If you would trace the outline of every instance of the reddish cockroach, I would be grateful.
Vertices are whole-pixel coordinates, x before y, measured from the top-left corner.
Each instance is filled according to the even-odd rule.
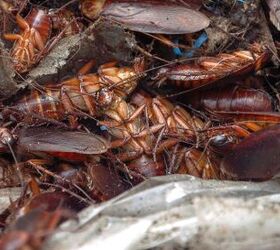
[[[256,180],[261,181],[269,179],[279,173],[280,169],[280,156],[279,152],[280,142],[280,125],[278,124],[264,129],[252,134],[239,143],[233,146],[231,150],[227,153],[221,163],[221,170],[228,175],[232,176],[237,179],[242,180]]]
[[[14,45],[11,51],[11,57],[13,58],[15,70],[20,73],[24,73],[30,69],[38,60],[38,56],[45,48],[48,41],[50,37],[52,28],[52,24],[50,16],[43,10],[37,9],[33,9],[25,19],[18,14],[16,16],[16,21],[21,31],[20,34],[5,34],[3,35],[6,40],[15,41]]]
[[[150,33],[171,34],[179,34],[192,33],[206,28],[209,24],[209,19],[203,14],[195,9],[189,8],[181,3],[176,3],[175,1],[161,0],[146,0],[142,1],[132,0],[119,0],[115,1],[109,0],[81,0],[81,4],[80,7],[83,14],[91,19],[95,19],[101,16],[107,19],[109,19],[122,24],[126,27],[134,31]],[[190,7],[198,8],[196,3],[193,7],[193,1],[190,1]]]
[[[232,82],[235,78],[246,74],[252,71],[257,71],[263,67],[270,57],[270,55],[267,50],[261,49],[260,45],[251,45],[250,50],[244,50],[236,51],[230,54],[221,53],[215,57],[201,57],[193,63],[184,64],[167,67],[163,67],[159,69],[154,79],[157,85],[159,86],[167,80],[179,87],[189,90],[194,90],[203,87],[212,87],[214,82],[220,81],[225,82]]]
[[[11,51],[11,57],[13,58],[15,70],[20,73],[24,73],[31,69],[33,65],[37,63],[46,52],[53,46],[55,41],[64,36],[67,36],[79,33],[82,28],[82,26],[77,20],[72,12],[68,10],[51,10],[49,11],[41,9],[34,9],[24,18],[17,14],[16,17],[16,21],[21,31],[20,34],[5,34],[3,35],[6,40],[15,41],[14,45]],[[50,44],[50,39],[53,29],[58,31],[59,33],[56,39]]]
[[[15,142],[15,137],[17,137],[16,144],[17,148],[22,151],[35,153],[36,152],[43,152],[48,153],[55,156],[60,156],[61,158],[65,158],[69,160],[73,159],[74,160],[79,159],[83,156],[92,155],[96,155],[104,153],[110,148],[110,144],[102,137],[97,135],[81,132],[75,132],[58,130],[54,130],[43,128],[36,128],[24,129],[15,136],[5,128],[0,129],[5,131],[5,134],[1,136],[2,147],[2,151],[6,151],[10,150],[6,147],[8,143],[12,146],[10,138]],[[87,158],[82,157],[83,160]]]
[[[90,193],[91,196],[94,200],[103,201],[110,199],[116,196],[129,189],[130,186],[125,182],[118,172],[118,170],[113,167],[103,165],[98,163],[86,162],[87,170],[88,175],[91,181],[92,185]]]
[[[190,95],[185,97],[186,103],[191,104],[193,108],[203,110],[209,111],[213,113],[221,111],[230,112],[239,112],[237,111],[246,112],[273,112],[272,97],[266,92],[264,90],[247,88],[243,88],[239,86],[234,87],[218,89],[213,89],[199,92],[194,95]]]
[[[59,192],[52,192],[50,193],[43,193],[35,196],[28,200],[15,214],[16,219],[2,236],[0,240],[0,248],[4,250],[13,249],[39,249],[43,242],[43,240],[53,232],[61,222],[68,218],[74,218],[76,214],[81,208],[81,205],[78,209],[74,204],[78,205],[79,201],[67,193]]]
[[[61,121],[68,117],[71,127],[77,127],[77,118],[80,116],[96,117],[111,106],[117,96],[124,98],[134,90],[137,85],[139,75],[142,71],[143,67],[143,61],[134,64],[134,67],[118,67],[113,63],[104,64],[98,68],[98,73],[86,74],[94,63],[90,62],[82,68],[77,76],[64,81],[56,85],[48,85],[44,86],[45,91],[32,90],[30,96],[26,96],[13,107],[6,109],[7,114],[14,113],[18,116],[19,120],[32,124],[39,122],[45,121],[49,122],[54,121]]]

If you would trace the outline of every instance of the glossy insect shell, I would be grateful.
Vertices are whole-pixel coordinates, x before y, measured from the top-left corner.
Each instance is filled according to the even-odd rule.
[[[235,87],[233,88],[220,89],[216,89],[205,91],[201,91],[193,95],[189,95],[184,99],[196,109],[202,109],[213,112],[218,111],[229,111],[234,112],[238,111],[249,112],[273,112],[272,102],[272,98],[267,92],[257,89],[250,89],[239,87]]]
[[[226,155],[221,164],[221,169],[227,174],[241,180],[256,180],[260,181],[269,179],[280,172],[280,125],[278,124],[252,134],[241,142],[233,147],[231,151]]]
[[[83,0],[81,3],[81,9],[84,15],[91,19],[95,19],[101,15],[106,18],[122,24],[126,27],[134,31],[165,34],[179,34],[192,33],[206,28],[209,24],[209,19],[203,14],[197,10],[197,4],[190,3],[194,9],[188,8],[181,4],[165,0],[144,0],[140,1],[136,0],[119,0],[115,1],[109,0]]]
[[[52,28],[52,22],[50,17],[46,12],[45,10],[39,9],[32,9],[31,11],[25,19],[30,26],[30,28],[36,29],[39,32],[44,43],[46,43],[50,36]]]

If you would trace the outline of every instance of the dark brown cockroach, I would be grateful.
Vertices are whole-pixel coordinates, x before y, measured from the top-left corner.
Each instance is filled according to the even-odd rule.
[[[16,146],[19,151],[35,153],[38,152],[42,152],[56,156],[61,158],[75,161],[76,160],[86,160],[88,156],[92,155],[96,155],[104,153],[110,148],[110,144],[106,140],[100,136],[87,133],[79,132],[74,132],[58,130],[54,130],[43,128],[31,128],[29,129],[24,129],[17,134]],[[7,148],[7,142],[1,137],[2,142],[3,144],[3,151],[9,152],[9,148]],[[8,138],[16,138],[10,132]],[[4,150],[5,144],[6,146],[6,150]],[[7,130],[5,133],[8,134]]]
[[[213,113],[221,111],[230,112],[239,112],[237,111],[246,112],[273,112],[272,97],[268,93],[263,90],[255,89],[244,88],[237,86],[234,87],[218,89],[213,89],[199,92],[194,95],[190,95],[185,98],[186,102],[192,105],[193,108],[207,110]]]
[[[43,193],[35,196],[28,200],[27,204],[25,204],[15,213],[16,220],[7,229],[0,239],[0,248],[4,250],[13,249],[40,249],[45,238],[53,232],[61,222],[68,218],[74,218],[76,214],[81,208],[76,208],[74,204],[79,204],[79,202],[68,194],[61,192],[54,192],[50,193]]]
[[[119,0],[115,1],[109,0],[81,0],[81,5],[80,7],[84,15],[91,19],[95,19],[101,16],[122,24],[126,27],[134,31],[164,34],[179,34],[192,33],[206,28],[209,24],[209,19],[202,13],[194,9],[189,8],[185,5],[184,5],[166,0],[146,0],[142,1],[132,0]],[[194,1],[190,1],[191,5]]]
[[[232,82],[233,80],[252,71],[257,71],[263,67],[270,57],[269,51],[261,49],[259,45],[256,44],[251,46],[250,50],[246,50],[236,51],[230,54],[221,53],[215,57],[201,57],[193,63],[184,64],[168,67],[164,67],[160,69],[154,79],[157,85],[159,86],[167,80],[179,87],[189,90],[199,89],[203,87],[212,87],[214,82],[218,81],[224,83]]]
[[[280,155],[279,151],[280,145],[280,125],[277,124],[252,134],[239,143],[233,146],[232,150],[226,155],[221,163],[221,170],[228,175],[232,176],[237,179],[242,180],[256,180],[261,181],[269,179],[279,173],[280,169]]]
[[[166,173],[166,166],[164,165],[163,158],[161,155],[157,155],[157,156],[156,160],[151,157],[150,155],[144,154],[143,155],[136,159],[132,161],[128,164],[129,170],[130,170],[141,173],[144,177],[148,177],[165,175]],[[143,180],[144,179],[140,179],[139,182]],[[136,184],[138,180],[136,178]]]
[[[90,193],[91,193],[91,197],[95,200],[103,201],[108,200],[120,194],[129,189],[130,186],[125,182],[118,172],[118,170],[114,168],[109,166],[105,166],[98,163],[86,162],[87,170],[87,172],[92,183],[92,187]]]
[[[19,116],[19,120],[22,120],[27,123],[32,124],[36,123],[36,120],[42,123],[42,121],[61,121],[68,117],[71,127],[77,127],[77,118],[80,116],[85,116],[96,117],[110,106],[116,96],[125,97],[134,90],[137,85],[138,75],[143,70],[143,61],[137,63],[132,67],[116,67],[114,63],[110,63],[100,66],[98,73],[86,74],[92,66],[92,62],[90,62],[83,67],[79,72],[78,76],[66,80],[57,85],[45,86],[45,94],[34,89],[29,96],[26,96],[13,107],[6,110],[8,114],[12,112]]]
[[[25,18],[21,17],[18,13],[16,16],[16,21],[20,29],[20,34],[5,34],[3,35],[6,40],[15,41],[14,45],[11,51],[11,57],[13,58],[15,70],[20,73],[25,73],[36,63],[38,59],[38,55],[44,50],[49,39],[51,34],[52,26],[51,19],[49,15],[43,10],[37,9],[32,9],[29,15]]]
[[[41,193],[32,197],[31,198],[26,200],[18,212],[19,215],[24,215],[30,212],[35,209],[43,209],[44,211],[53,212],[60,208],[63,209],[68,209],[72,211],[79,211],[85,205],[82,201],[78,201],[76,197],[71,196],[69,193],[60,191],[56,191],[52,192],[47,192]]]

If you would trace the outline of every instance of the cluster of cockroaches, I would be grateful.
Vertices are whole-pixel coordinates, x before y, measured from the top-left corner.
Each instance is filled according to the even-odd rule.
[[[275,111],[273,99],[264,86],[262,78],[254,75],[270,62],[272,54],[265,44],[254,42],[245,48],[222,52],[211,56],[193,57],[164,65],[158,65],[150,52],[144,53],[125,66],[112,62],[101,65],[92,73],[95,60],[88,61],[73,77],[32,89],[12,104],[3,106],[1,113],[2,123],[0,130],[1,173],[0,188],[22,186],[22,196],[1,214],[1,226],[7,229],[0,243],[0,249],[37,249],[45,238],[62,220],[75,217],[75,213],[90,203],[107,200],[149,177],[170,174],[188,174],[206,179],[267,180],[277,174],[280,169],[279,139],[280,127],[280,114]],[[3,32],[2,39],[14,42],[10,52],[14,70],[23,77],[43,59],[60,39],[81,32],[85,25],[81,17],[90,23],[100,18],[123,26],[132,32],[139,32],[174,47],[184,47],[168,39],[174,35],[191,34],[200,31],[209,25],[209,6],[213,7],[214,1],[187,0],[183,1],[135,0],[90,0],[70,1],[58,9],[49,9],[31,5],[29,14],[22,16],[28,1],[16,1],[0,0],[2,28],[6,26],[6,19],[14,20],[20,31],[13,33]],[[161,96],[159,89],[171,86],[177,93]],[[73,3],[79,5],[79,17],[67,7]],[[245,4],[240,0],[240,6]]]

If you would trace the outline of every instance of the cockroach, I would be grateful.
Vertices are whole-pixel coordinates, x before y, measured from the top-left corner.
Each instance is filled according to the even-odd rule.
[[[137,78],[139,73],[141,73],[143,61],[135,63],[134,67],[116,67],[114,63],[105,64],[99,67],[98,73],[86,74],[92,66],[92,62],[90,62],[80,69],[78,76],[66,80],[57,85],[45,86],[45,92],[43,93],[37,90],[33,90],[29,96],[25,96],[13,107],[6,109],[8,114],[12,112],[21,117],[17,118],[31,124],[36,124],[36,120],[43,121],[61,121],[68,117],[71,127],[77,127],[77,117],[87,115],[90,117],[96,117],[111,106],[116,96],[126,97],[134,90],[137,85]],[[27,120],[26,115],[30,116]]]
[[[56,191],[52,192],[44,192],[27,199],[18,212],[19,215],[23,215],[27,214],[33,210],[36,209],[42,209],[45,211],[49,212],[53,212],[60,208],[63,209],[68,209],[72,211],[76,211],[76,212],[83,208],[85,204],[84,205],[82,201],[78,201],[76,197],[71,196],[69,193],[60,191]]]
[[[21,17],[18,13],[16,16],[16,21],[21,31],[20,34],[4,34],[3,37],[7,40],[11,41],[15,41],[14,45],[11,51],[11,57],[13,58],[15,70],[20,73],[24,73],[28,71],[38,60],[38,56],[45,48],[48,41],[50,37],[52,28],[52,24],[50,16],[47,14],[45,10],[37,9],[32,9],[26,18]]]
[[[106,152],[110,148],[110,144],[107,140],[100,136],[92,134],[80,132],[75,132],[59,130],[54,130],[43,128],[31,128],[29,129],[24,129],[17,134],[16,147],[17,145],[18,150],[25,152],[30,152],[33,154],[37,152],[42,152],[47,153],[51,155],[57,156],[63,159],[74,160],[86,160],[87,156],[94,155],[98,155]],[[3,145],[3,151],[8,152],[7,143],[3,138],[1,138]],[[11,132],[10,133],[9,137],[15,138]],[[4,145],[6,145],[6,150],[4,150]],[[4,132],[8,134],[8,131]]]
[[[240,180],[251,180],[262,181],[267,180],[279,173],[280,169],[280,155],[279,151],[280,143],[280,125],[278,124],[264,129],[252,134],[239,143],[233,146],[231,150],[225,156],[221,163],[220,168],[224,173],[233,177]]]
[[[263,90],[257,89],[247,88],[243,88],[239,86],[234,86],[236,87],[231,87],[219,89],[213,89],[199,92],[194,95],[190,95],[185,98],[186,102],[196,109],[201,109],[210,111],[213,113],[221,111],[238,112],[238,111],[245,112],[273,112],[272,97],[268,93]]]
[[[124,152],[118,156],[121,160],[129,160],[137,158],[137,156],[141,156],[141,154],[151,152],[151,141],[149,138],[147,130],[143,131],[145,127],[138,113],[142,111],[141,108],[137,109],[132,105],[131,105],[121,98],[120,97],[117,99],[115,99],[114,105],[111,105],[109,109],[105,111],[103,116],[105,120],[99,122],[99,124],[107,127],[107,129],[112,136],[120,141],[120,143],[117,143],[117,147],[125,143],[125,147],[121,147],[124,149]],[[151,132],[152,131],[159,128],[157,127],[151,128]]]
[[[265,63],[270,59],[270,53],[265,49],[263,50],[259,45],[255,44],[248,50],[244,50],[236,51],[230,54],[223,53],[218,55],[215,57],[201,57],[191,64],[190,63],[160,68],[154,78],[158,87],[167,80],[179,87],[189,90],[201,89],[203,87],[207,87],[209,88],[213,86],[213,82],[220,82],[227,83],[231,82],[237,78],[246,74],[252,71],[257,71],[262,68]]]
[[[151,126],[157,125],[161,125],[162,130],[158,131],[161,131],[163,137],[168,137],[167,141],[174,141],[195,144],[205,146],[205,141],[207,142],[209,139],[220,134],[228,133],[229,136],[231,134],[243,137],[248,134],[242,131],[246,129],[246,125],[244,129],[238,125],[222,126],[217,126],[211,127],[212,125],[206,121],[204,121],[197,116],[192,114],[182,107],[178,105],[173,105],[168,99],[157,96],[152,98],[152,97],[143,91],[139,91],[132,96],[131,102],[139,106],[145,106],[148,118]]]
[[[83,14],[90,19],[96,19],[101,16],[107,19],[109,19],[122,24],[131,30],[140,32],[166,34],[181,34],[192,33],[204,29],[209,25],[210,21],[205,15],[198,11],[181,4],[174,1],[163,0],[146,0],[142,1],[132,0],[119,0],[115,1],[107,0],[81,0],[81,4],[80,7]],[[193,1],[190,2],[192,6]]]
[[[128,163],[127,168],[140,174],[143,176],[150,177],[156,175],[162,175],[165,171],[159,165],[152,163],[153,159],[151,159],[156,138],[154,134],[162,129],[164,125],[162,124],[157,124],[153,126],[146,126],[143,117],[143,110],[144,106],[137,107],[127,102],[119,96],[117,100],[116,98],[113,106],[112,104],[103,114],[104,121],[99,122],[100,125],[106,126],[108,133],[112,136],[112,140],[111,144],[113,148],[116,148],[117,152],[116,156],[118,160]],[[166,145],[158,148],[157,153],[165,147],[176,144],[178,140],[169,140]],[[144,156],[144,158],[140,157]]]
[[[3,234],[0,240],[0,245],[1,249],[39,249],[43,242],[43,240],[53,232],[61,222],[68,218],[74,218],[76,214],[75,208],[72,210],[74,204],[77,204],[77,200],[66,193],[60,192],[54,192],[50,193],[45,193],[32,197],[18,212],[19,216],[7,229],[5,234]]]
[[[92,183],[92,187],[90,192],[93,199],[96,200],[104,201],[112,198],[116,196],[129,189],[130,186],[123,179],[118,172],[118,170],[112,167],[103,165],[98,163],[86,162],[87,170],[87,172]]]
[[[145,154],[142,155],[128,164],[129,170],[130,170],[141,173],[144,177],[161,176],[166,174],[166,166],[164,165],[164,161],[162,156],[157,156],[156,162],[155,160],[152,156]],[[141,181],[143,180],[139,180],[139,182]],[[138,181],[137,179],[136,182]]]

